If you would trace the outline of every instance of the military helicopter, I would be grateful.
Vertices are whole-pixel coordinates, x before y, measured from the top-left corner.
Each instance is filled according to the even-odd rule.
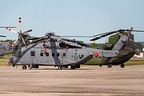
[[[104,44],[103,49],[104,50],[108,50],[119,51],[119,55],[115,57],[107,57],[102,59],[102,64],[100,64],[100,68],[103,65],[108,65],[108,68],[111,68],[113,64],[114,65],[119,65],[120,63],[120,67],[123,68],[125,67],[124,63],[130,59],[130,58],[134,56],[134,55],[137,51],[135,50],[137,50],[137,46],[134,40],[134,34],[133,36],[132,31],[137,32],[144,32],[144,31],[138,30],[133,30],[132,26],[131,29],[122,29],[110,32],[108,32],[100,34],[93,36],[93,39],[90,40],[93,41],[103,38],[101,37],[104,37],[109,36],[109,40],[108,38],[108,42]],[[112,35],[110,34],[114,34]],[[110,35],[112,36],[110,36],[108,35]]]
[[[102,50],[98,49],[90,48],[85,44],[83,44],[74,40],[73,42],[73,40],[61,38],[60,36],[56,35],[53,33],[47,33],[46,36],[39,37],[33,38],[33,41],[28,44],[26,44],[26,47],[23,47],[17,51],[17,52],[9,61],[13,66],[18,65],[23,65],[22,68],[23,69],[27,69],[27,67],[26,65],[31,68],[37,68],[41,65],[42,66],[54,66],[59,68],[57,69],[68,68],[69,65],[70,67],[70,69],[80,68],[80,64],[82,64],[86,62],[94,57],[112,57],[117,56],[119,52],[117,51],[106,50]]]
[[[102,50],[91,48],[90,49],[87,45],[74,40],[62,38],[60,36],[56,35],[53,33],[48,33],[44,36],[40,37],[32,37],[27,33],[32,31],[32,29],[28,30],[23,32],[21,29],[21,16],[19,19],[19,32],[15,31],[8,27],[6,29],[14,33],[16,33],[18,34],[18,38],[12,44],[12,49],[11,53],[15,54],[9,59],[9,63],[13,66],[18,65],[22,65],[22,69],[27,69],[27,66],[31,68],[37,68],[41,65],[46,66],[55,66],[59,68],[57,69],[62,69],[63,67],[67,68],[69,65],[71,69],[80,68],[80,64],[82,64],[94,57],[113,57],[118,55],[119,54],[118,51]]]
[[[2,56],[6,54],[12,53],[14,49],[13,45],[12,47],[12,42],[6,42],[0,41],[0,56]],[[4,26],[0,26],[0,28],[15,28],[17,27],[6,26],[8,27]],[[5,37],[7,36],[1,35],[0,36],[1,37]]]

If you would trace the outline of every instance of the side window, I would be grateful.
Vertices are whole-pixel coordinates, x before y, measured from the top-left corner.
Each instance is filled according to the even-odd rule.
[[[63,53],[63,57],[66,57],[66,53]]]
[[[55,53],[52,53],[53,58],[55,55]]]
[[[60,55],[60,53],[57,53],[57,57],[61,56]]]
[[[43,56],[43,50],[41,50],[40,55],[41,56]]]
[[[50,56],[49,55],[48,51],[47,53],[45,53],[46,56]]]
[[[30,55],[33,57],[35,56],[35,51],[31,51]]]

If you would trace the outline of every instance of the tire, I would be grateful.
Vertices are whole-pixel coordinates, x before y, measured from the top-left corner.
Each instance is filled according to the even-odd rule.
[[[108,68],[112,68],[112,65],[110,64],[108,64]]]
[[[25,66],[24,64],[22,67],[23,70],[26,70],[27,68],[26,64]]]
[[[126,66],[123,64],[121,64],[120,67],[123,68]]]
[[[67,68],[69,67],[66,65],[62,67]]]
[[[76,68],[80,68],[80,64],[78,64],[77,63]]]
[[[102,64],[98,65],[101,67],[102,67]]]
[[[39,68],[39,65],[32,65],[32,68]]]
[[[76,68],[75,65],[71,65],[70,68],[71,69],[75,69]]]

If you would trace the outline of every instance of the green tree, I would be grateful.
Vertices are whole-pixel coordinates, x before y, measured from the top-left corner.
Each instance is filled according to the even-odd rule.
[[[97,48],[97,44],[94,42],[90,44],[90,47],[95,48]]]

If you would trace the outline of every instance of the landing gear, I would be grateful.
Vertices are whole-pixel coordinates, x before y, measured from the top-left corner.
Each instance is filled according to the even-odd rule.
[[[22,67],[23,70],[26,70],[27,68],[26,64],[25,66],[24,64]]]
[[[65,66],[62,67],[67,68],[69,67],[65,65]]]
[[[108,68],[111,68],[113,66],[110,64],[108,64]]]
[[[12,67],[15,67],[15,64],[12,64]]]
[[[70,69],[75,69],[77,67],[74,65],[70,65]]]
[[[28,68],[32,69],[33,68],[39,68],[39,65],[35,64],[32,64],[28,65]]]
[[[123,68],[126,66],[124,64],[120,64],[120,67]]]
[[[80,68],[80,64],[78,64],[74,66],[77,68]]]
[[[32,65],[32,68],[39,68],[39,65]]]
[[[98,65],[101,67],[102,67],[102,64]]]
[[[58,70],[62,70],[63,68],[64,67],[60,65],[59,67],[58,65]]]

